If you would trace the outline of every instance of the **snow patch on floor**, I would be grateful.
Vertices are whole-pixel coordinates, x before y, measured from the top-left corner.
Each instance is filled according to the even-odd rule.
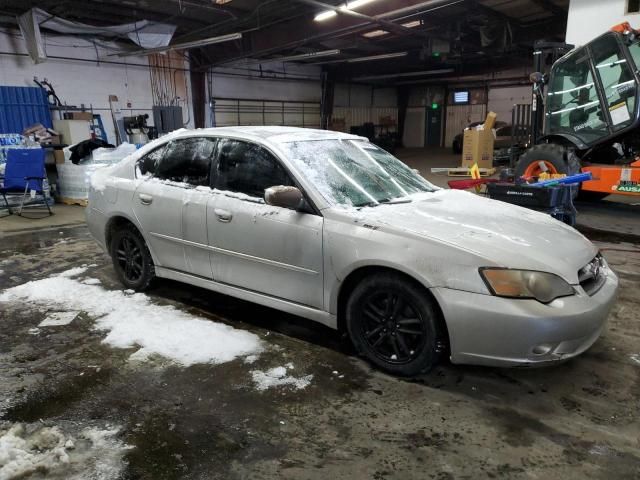
[[[89,285],[71,277],[84,273],[86,267],[78,267],[49,278],[32,281],[6,290],[0,294],[0,302],[20,301],[28,302],[49,310],[82,311],[96,319],[95,328],[109,332],[103,342],[115,347],[122,348],[140,347],[130,358],[137,360],[144,360],[154,353],[186,366],[201,363],[224,363],[239,357],[260,353],[263,349],[262,343],[257,335],[186,313],[171,306],[163,306],[152,303],[149,297],[140,293],[128,294],[121,291],[109,291],[98,285]]]
[[[77,438],[64,434],[59,427],[26,426],[22,424],[15,424],[4,430],[0,430],[0,480],[9,480],[26,478],[33,474],[43,475],[47,478],[63,478],[73,480],[85,479],[104,480],[119,478],[124,466],[123,454],[132,447],[115,438],[120,428],[114,428],[103,430],[95,428],[87,428],[81,431]]]
[[[89,278],[82,280],[83,285],[84,284],[91,285],[97,285],[101,284],[101,281],[99,279],[95,278]]]
[[[76,267],[60,273],[57,276],[59,277],[68,278],[77,276],[86,272],[87,268],[86,266],[82,266],[80,267]]]
[[[293,365],[289,363],[285,366],[274,367],[266,371],[255,370],[251,372],[252,378],[258,390],[263,391],[274,387],[289,386],[298,390],[306,388],[311,382],[313,375],[308,375],[297,378],[288,374],[288,370],[293,370]]]

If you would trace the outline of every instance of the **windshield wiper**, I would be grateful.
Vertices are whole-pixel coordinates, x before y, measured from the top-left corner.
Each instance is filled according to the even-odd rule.
[[[390,204],[411,203],[412,199],[408,197],[404,196],[406,197],[395,197],[397,198],[379,200],[378,203]]]
[[[366,202],[355,205],[353,205],[357,208],[366,207],[374,207],[383,204],[390,204],[411,203],[412,199],[408,197],[396,197],[394,198],[386,198],[380,199],[374,202],[375,201]]]

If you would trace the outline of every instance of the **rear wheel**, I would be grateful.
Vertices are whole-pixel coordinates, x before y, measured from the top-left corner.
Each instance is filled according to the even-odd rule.
[[[379,368],[396,375],[411,376],[427,371],[437,362],[439,354],[439,334],[436,309],[431,299],[423,289],[399,275],[392,273],[383,273],[366,278],[354,289],[347,303],[346,314],[347,326],[352,342],[359,353]]]
[[[111,256],[115,271],[119,279],[124,286],[135,291],[142,291],[147,289],[155,274],[154,264],[149,251],[142,236],[136,228],[132,225],[128,225],[120,228],[114,232],[111,242]]]

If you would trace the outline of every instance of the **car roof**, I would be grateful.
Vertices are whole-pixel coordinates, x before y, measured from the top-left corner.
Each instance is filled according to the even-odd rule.
[[[208,128],[192,130],[182,129],[172,134],[172,138],[177,138],[188,137],[196,135],[203,135],[222,136],[227,135],[235,138],[260,139],[275,143],[285,143],[297,141],[340,139],[349,139],[366,140],[366,138],[341,132],[325,130],[295,127],[277,126],[231,126],[227,127]]]

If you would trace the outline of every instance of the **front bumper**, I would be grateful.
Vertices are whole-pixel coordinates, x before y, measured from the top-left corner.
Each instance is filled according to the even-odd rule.
[[[494,366],[537,366],[568,359],[584,352],[597,340],[603,330],[616,296],[618,280],[614,272],[607,268],[607,279],[598,292],[589,297],[580,287],[576,295],[556,299],[547,306],[535,300],[518,300],[443,288],[431,289],[442,309],[449,333],[452,363]]]

